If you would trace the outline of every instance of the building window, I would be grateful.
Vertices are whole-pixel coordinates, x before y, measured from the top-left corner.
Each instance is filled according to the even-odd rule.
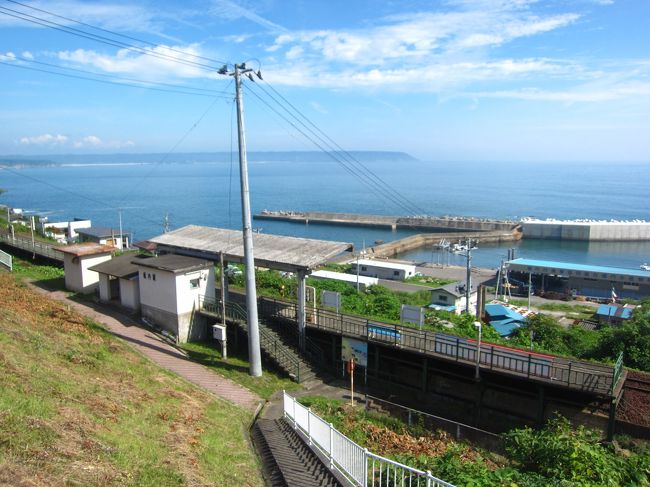
[[[190,285],[190,289],[195,289],[199,288],[200,284],[200,279],[198,278],[194,279],[192,279],[189,281]]]
[[[393,276],[399,276],[399,271],[397,270],[395,270],[393,274],[395,275]]]
[[[156,279],[156,275],[154,273],[152,276],[153,281],[157,280]]]
[[[362,266],[361,269],[363,271],[367,271],[367,267],[366,266]]]
[[[438,298],[439,301],[447,302],[448,298],[446,295],[439,295]]]

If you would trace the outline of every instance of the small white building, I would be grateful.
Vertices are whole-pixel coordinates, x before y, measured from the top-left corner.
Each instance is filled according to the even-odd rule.
[[[428,308],[447,311],[460,314],[466,310],[466,297],[464,285],[459,286],[457,283],[431,289],[431,303]],[[472,290],[470,294],[470,314],[476,314],[476,311],[478,295],[476,291]]]
[[[318,270],[309,275],[310,278],[325,280],[334,280],[348,283],[355,286],[358,281],[360,289],[364,289],[367,287],[378,284],[378,278],[363,276],[358,276],[351,274],[322,270]]]
[[[50,222],[45,219],[39,220],[41,231],[46,237],[54,238],[57,242],[64,243],[71,242],[77,239],[78,235],[77,230],[82,229],[90,228],[92,224],[90,220],[74,218],[75,220],[63,222]]]
[[[139,269],[140,307],[142,316],[164,329],[176,335],[178,343],[204,339],[207,332],[207,324],[204,318],[195,312],[199,306],[199,297],[204,296],[209,299],[215,299],[215,282],[214,263],[205,260],[172,254],[167,254],[156,257],[142,257],[132,259],[132,263]]]
[[[99,275],[97,272],[90,270],[91,267],[111,259],[111,254],[115,251],[114,247],[92,243],[84,243],[66,246],[54,247],[54,250],[64,253],[64,261],[65,283],[66,289],[86,294],[91,293],[98,287]]]
[[[357,274],[357,265],[359,268],[359,275],[372,277],[380,279],[399,280],[404,280],[415,275],[416,271],[416,266],[411,264],[403,264],[391,262],[366,259],[362,259],[357,261],[352,261],[352,273]]]
[[[93,242],[105,245],[110,245],[120,250],[129,248],[131,239],[130,232],[126,232],[124,231],[120,233],[119,229],[116,229],[104,227],[89,227],[91,228],[78,229],[77,232],[78,233],[80,242]]]
[[[139,272],[139,268],[131,262],[137,256],[133,254],[126,254],[111,259],[89,268],[99,274],[99,293],[100,301],[108,303],[118,303],[129,310],[138,311],[140,307]]]

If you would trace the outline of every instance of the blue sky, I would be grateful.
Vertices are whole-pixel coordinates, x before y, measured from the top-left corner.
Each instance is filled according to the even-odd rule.
[[[265,104],[281,109],[270,96],[274,89],[346,150],[401,150],[428,161],[650,161],[650,2],[646,0],[579,0],[567,1],[519,0],[377,1],[223,0],[175,2],[156,1],[104,2],[57,0],[15,3],[0,1],[0,154],[28,154],[117,152],[230,151],[233,114],[231,79],[203,67],[175,62],[181,59],[216,67],[216,61],[243,62],[261,71],[265,81],[245,86],[245,113],[249,150],[311,150],[317,148]],[[100,30],[94,33],[129,44],[146,47],[159,57],[83,38],[20,20],[10,15],[27,15],[88,31],[87,27],[27,7],[33,7],[155,44],[153,48]],[[93,77],[113,82],[107,83],[63,77],[33,69]],[[201,89],[202,96],[156,91],[149,88],[180,90]]]

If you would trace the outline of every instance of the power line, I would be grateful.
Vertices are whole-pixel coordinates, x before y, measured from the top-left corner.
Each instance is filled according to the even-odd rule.
[[[276,94],[280,97],[285,104],[289,106],[292,110],[289,109],[266,90],[263,85],[258,85],[262,91],[263,91],[272,99],[286,112],[312,133],[329,146],[333,148],[344,156],[350,164],[358,166],[363,173],[371,178],[375,183],[379,187],[384,191],[390,192],[394,194],[396,198],[400,199],[406,207],[416,214],[426,214],[426,211],[397,191],[369,168],[355,157],[343,148],[305,115],[288,100],[269,83],[265,81],[266,85]]]
[[[194,123],[190,127],[176,142],[168,152],[164,154],[162,158],[152,166],[150,170],[133,185],[134,186],[141,184],[144,180],[148,179],[159,166],[166,161],[169,156],[183,143],[190,134],[201,122],[209,112],[215,105],[219,99],[215,97],[214,100]],[[118,200],[122,202],[128,197],[132,190],[130,190],[124,193],[124,196]]]
[[[65,193],[72,195],[76,197],[96,204],[103,208],[107,207],[112,210],[120,210],[120,208],[107,205],[105,201],[98,200],[88,196],[53,184],[49,182],[24,173],[19,171],[15,171],[6,166],[0,166],[0,169],[21,177],[28,179]],[[128,213],[147,222],[159,225],[160,222],[152,220],[137,213],[126,210],[126,213]]]
[[[146,86],[125,82],[119,82],[93,78],[77,75],[65,73],[62,73],[50,70],[11,63],[4,61],[0,61],[1,64],[15,68],[51,74],[68,78],[90,81],[106,84],[143,89],[147,90],[188,95],[208,97],[212,98],[218,96],[214,94],[177,90],[165,88],[158,88],[154,86]],[[223,97],[226,98],[225,94]]]
[[[381,187],[378,187],[377,183],[369,179],[357,168],[337,156],[336,152],[329,150],[323,143],[316,140],[305,131],[298,126],[260,96],[252,90],[250,93],[267,106],[277,115],[299,132],[313,144],[340,165],[346,171],[368,187],[372,191],[382,197],[387,198],[393,202],[397,206],[410,213],[412,210],[402,202],[391,194],[383,191]]]
[[[13,0],[5,0],[8,2],[36,11],[48,14],[54,17],[81,25],[86,27],[134,41],[150,45],[156,48],[157,44],[144,40],[123,34],[76,20],[71,18],[59,15],[49,11],[32,6]],[[191,56],[198,59],[201,59],[219,64],[228,64],[227,62],[189,53],[169,47],[166,47],[167,50],[178,53]]]
[[[224,90],[222,91],[202,88],[198,88],[190,86],[177,84],[123,77],[104,73],[97,73],[97,72],[50,63],[39,61],[21,56],[14,55],[12,58],[25,62],[51,67],[58,69],[76,72],[113,79],[117,80],[144,84],[145,85],[161,86],[173,88],[177,88],[183,90],[190,90],[208,93],[211,95],[218,94],[231,94]]]
[[[120,48],[125,49],[168,61],[195,67],[204,68],[213,71],[218,68],[215,66],[191,61],[152,50],[152,49],[136,46],[123,42],[63,25],[49,20],[4,7],[0,7],[0,13],[29,22],[83,38]]]

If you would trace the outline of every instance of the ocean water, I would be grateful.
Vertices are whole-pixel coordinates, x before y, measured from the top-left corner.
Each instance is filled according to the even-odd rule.
[[[236,162],[194,163],[140,163],[135,156],[129,164],[85,164],[77,159],[73,163],[55,167],[27,167],[0,171],[0,186],[8,191],[0,197],[0,203],[48,215],[51,221],[89,217],[95,225],[118,227],[120,208],[124,230],[132,231],[136,240],[145,239],[162,233],[166,214],[172,229],[191,224],[240,229],[241,225],[238,166]],[[367,172],[378,176],[428,214],[502,218],[538,217],[543,218],[650,219],[650,199],[648,195],[650,163],[450,163],[401,160],[366,162]],[[373,191],[333,162],[253,161],[249,166],[252,211],[264,210],[324,211],[404,215],[409,213],[381,192]],[[496,268],[510,246],[516,247],[518,256],[553,260],[639,268],[640,263],[650,261],[650,242],[611,242],[597,243],[524,240],[513,244],[480,247],[473,255],[473,264]],[[260,232],[351,242],[356,246],[371,245],[377,240],[391,241],[417,232],[412,231],[364,228],[254,220],[252,225]],[[419,249],[402,256],[420,261],[438,262],[444,258],[429,249]],[[465,265],[462,257],[452,256],[450,264]]]

